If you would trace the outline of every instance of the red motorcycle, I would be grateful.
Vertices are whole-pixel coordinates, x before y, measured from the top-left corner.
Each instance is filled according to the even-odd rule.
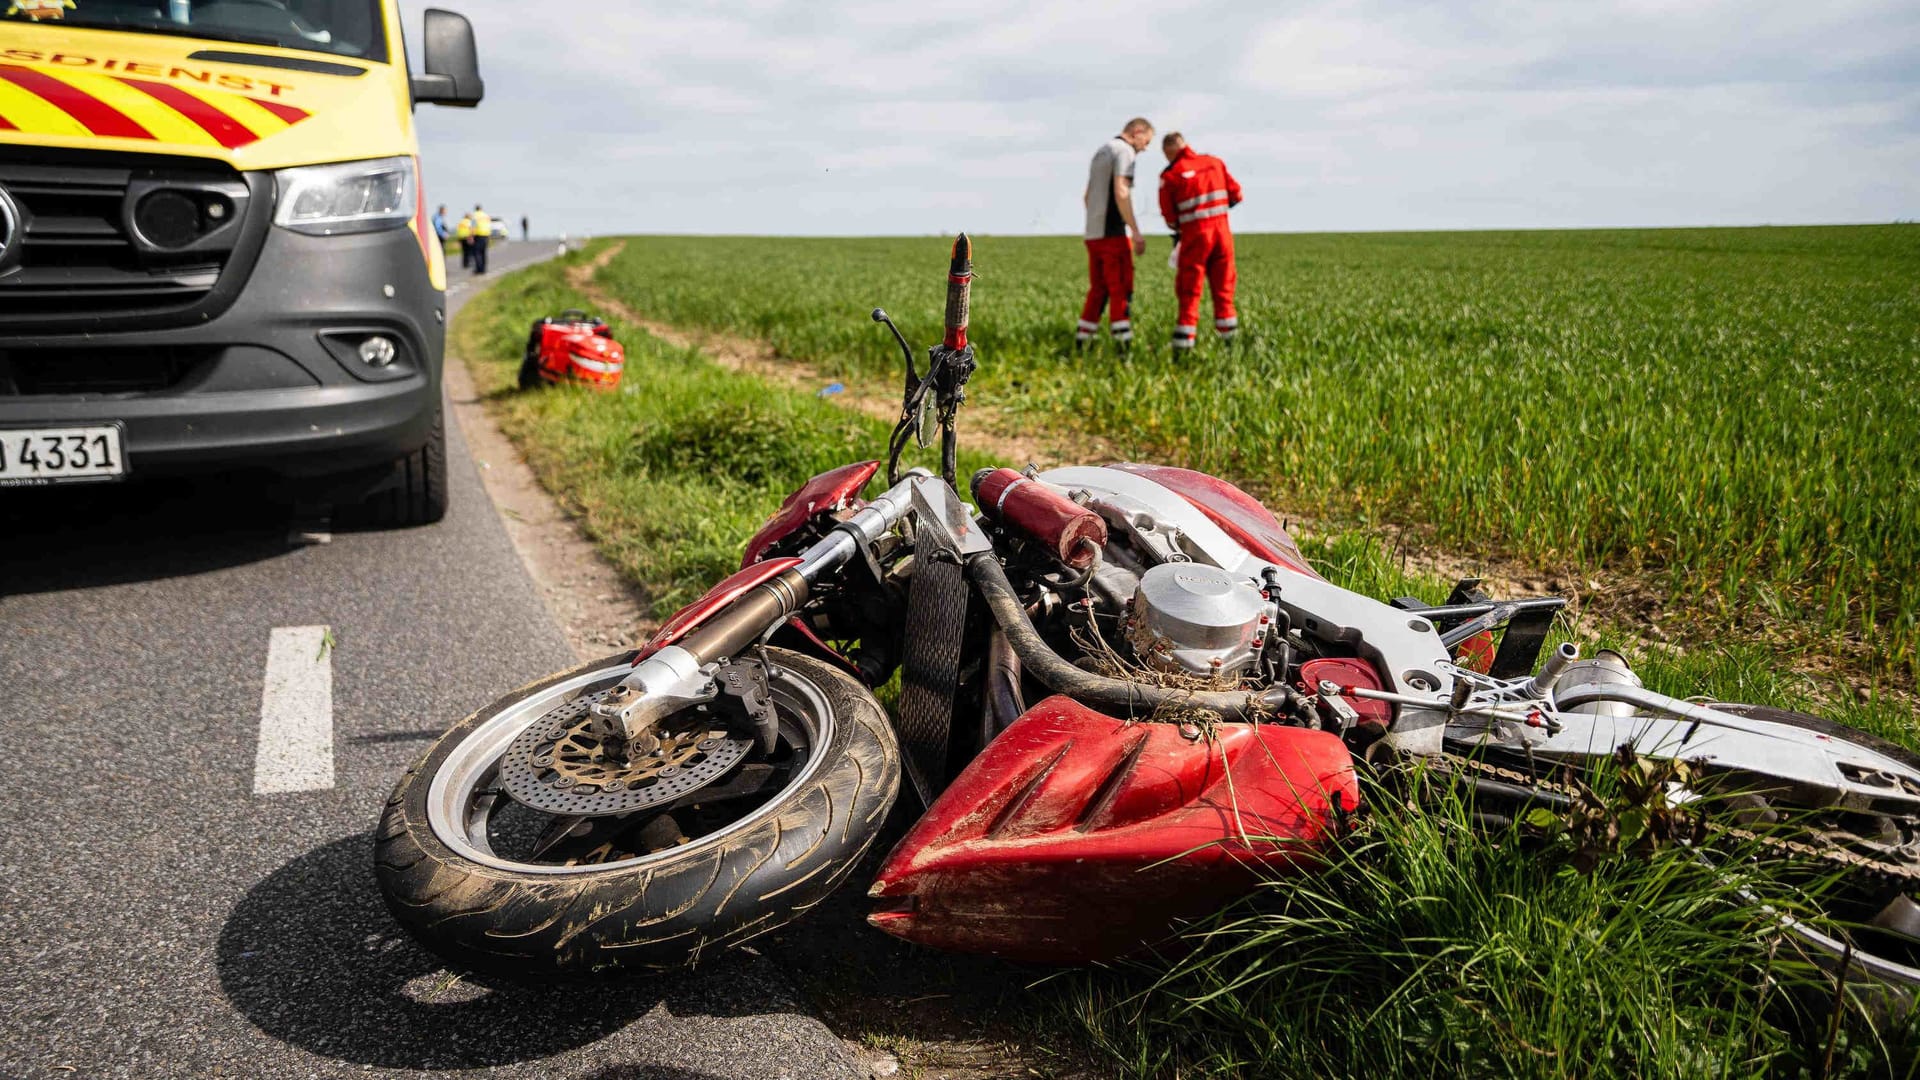
[[[1906,994],[1920,982],[1920,757],[1870,736],[1778,708],[1677,699],[1647,690],[1617,654],[1542,649],[1562,599],[1491,600],[1465,580],[1445,605],[1371,599],[1324,581],[1269,511],[1226,481],[1177,467],[1131,463],[975,474],[965,503],[955,478],[956,419],[976,358],[967,341],[971,250],[964,235],[953,247],[944,341],[929,350],[926,372],[884,311],[873,311],[906,353],[904,410],[887,448],[885,491],[866,497],[882,463],[856,462],[809,480],[747,541],[742,569],[674,616],[642,647],[550,677],[475,712],[446,733],[397,784],[378,830],[377,875],[394,915],[423,942],[457,964],[509,973],[681,967],[797,918],[842,884],[880,834],[904,775],[925,812],[885,858],[871,887],[874,927],[914,942],[1044,963],[1085,963],[1137,952],[1275,875],[1311,873],[1361,809],[1358,772],[1414,762],[1452,774],[1484,811],[1566,806],[1568,781],[1620,753],[1688,764],[1662,796],[1670,807],[1713,802],[1737,808],[1698,844],[1703,860],[1745,858],[1756,836],[1815,861],[1840,883],[1819,898],[1852,939],[1782,913],[1780,923],[1811,956]],[[909,441],[929,447],[938,427],[940,473],[899,467]],[[898,677],[892,711],[875,694]]]

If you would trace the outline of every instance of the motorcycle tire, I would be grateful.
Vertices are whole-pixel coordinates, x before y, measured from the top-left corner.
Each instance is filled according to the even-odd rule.
[[[468,717],[440,738],[396,784],[376,834],[375,871],[383,895],[394,917],[422,943],[457,966],[493,974],[528,976],[586,974],[614,969],[681,969],[789,922],[821,901],[850,873],[880,831],[900,786],[900,755],[887,715],[865,686],[836,667],[784,649],[768,650],[777,671],[772,686],[785,731],[813,740],[783,788],[735,822],[671,848],[600,864],[554,865],[509,862],[487,850],[485,808],[475,843],[471,814],[480,799],[505,799],[489,792],[484,756],[558,705],[616,682],[632,666],[632,651],[589,663],[515,691]]]
[[[541,386],[544,381],[541,375],[539,356],[540,330],[543,320],[533,324],[518,373],[517,384],[520,390],[529,390]]]

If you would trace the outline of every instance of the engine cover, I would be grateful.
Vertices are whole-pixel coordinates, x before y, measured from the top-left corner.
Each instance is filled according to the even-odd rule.
[[[1151,667],[1228,679],[1239,676],[1256,658],[1260,649],[1255,645],[1271,618],[1272,606],[1248,580],[1218,567],[1189,562],[1157,564],[1142,575],[1128,623],[1128,637],[1139,659]]]

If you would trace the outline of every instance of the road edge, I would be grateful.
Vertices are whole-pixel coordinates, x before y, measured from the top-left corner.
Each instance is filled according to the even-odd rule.
[[[444,391],[449,409],[459,424],[492,507],[533,582],[543,604],[576,656],[584,662],[638,644],[654,626],[647,602],[638,589],[601,556],[579,525],[541,484],[516,448],[494,421],[475,386],[468,359],[457,353],[452,327],[449,319],[443,377]],[[479,299],[491,283],[462,298],[463,307]],[[513,269],[536,266],[551,254]]]

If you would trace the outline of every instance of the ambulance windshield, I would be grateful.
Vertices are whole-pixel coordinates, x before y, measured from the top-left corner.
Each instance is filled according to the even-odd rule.
[[[387,46],[379,0],[0,0],[0,21],[185,36],[227,42],[314,51],[380,62],[387,61]]]

